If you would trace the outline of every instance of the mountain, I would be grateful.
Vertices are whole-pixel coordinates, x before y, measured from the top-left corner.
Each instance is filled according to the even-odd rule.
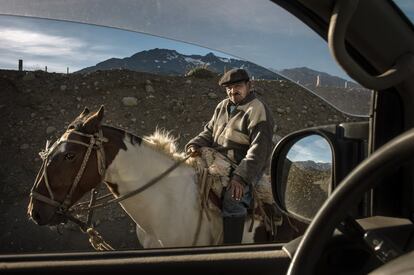
[[[265,79],[280,80],[285,78],[274,72],[250,62],[236,59],[219,57],[210,52],[204,56],[200,55],[187,55],[181,54],[174,50],[156,48],[149,50],[139,52],[129,57],[123,58],[111,58],[101,62],[93,66],[85,68],[75,73],[88,73],[100,70],[127,69],[133,71],[145,72],[166,75],[184,75],[191,69],[196,67],[205,66],[211,70],[220,74],[229,69],[234,68],[244,68],[249,72],[253,79]]]
[[[322,87],[341,88],[363,88],[359,84],[349,81],[339,77],[330,75],[326,73],[310,69],[306,67],[301,67],[299,68],[286,69],[279,71],[275,71],[282,75],[303,86],[310,88]],[[319,84],[318,81],[318,76],[319,78]]]
[[[316,162],[309,160],[305,161],[297,161],[293,162],[293,165],[303,170],[310,170],[325,171],[329,171],[332,169],[332,165],[333,164],[329,163]]]

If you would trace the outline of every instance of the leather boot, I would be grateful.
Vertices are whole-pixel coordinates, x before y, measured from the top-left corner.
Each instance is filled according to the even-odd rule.
[[[223,218],[223,243],[226,244],[240,244],[242,240],[244,228],[245,218],[244,216],[242,217],[227,217]]]

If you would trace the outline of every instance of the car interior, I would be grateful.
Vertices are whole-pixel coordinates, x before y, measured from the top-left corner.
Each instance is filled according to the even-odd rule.
[[[307,128],[284,136],[274,148],[271,161],[271,178],[273,195],[279,209],[290,217],[308,225],[304,234],[287,243],[277,243],[204,247],[155,249],[127,251],[31,254],[0,255],[0,273],[23,273],[60,274],[98,272],[128,274],[136,273],[155,274],[165,273],[204,274],[365,274],[410,274],[414,272],[413,254],[414,244],[414,190],[413,186],[414,174],[414,113],[414,26],[395,2],[386,0],[272,0],[274,5],[278,5],[296,17],[325,40],[332,57],[349,76],[364,87],[373,91],[373,101],[368,122],[347,122]],[[309,137],[324,141],[332,163],[331,173],[323,178],[320,189],[296,187],[289,173],[294,165],[289,161],[289,153]],[[60,13],[45,12],[45,5],[36,5],[37,1],[0,1],[0,14],[59,19]],[[70,3],[75,1],[59,1],[70,14]],[[310,191],[312,206],[306,206],[305,197]],[[303,193],[294,193],[295,187]],[[87,22],[97,25],[101,22]]]

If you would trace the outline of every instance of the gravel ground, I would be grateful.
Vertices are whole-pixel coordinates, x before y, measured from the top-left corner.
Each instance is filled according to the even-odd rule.
[[[217,78],[205,79],[163,76],[127,71],[100,71],[85,75],[46,73],[41,71],[23,72],[0,70],[0,124],[2,129],[0,136],[0,253],[70,251],[92,251],[85,235],[72,225],[66,225],[59,228],[39,227],[29,220],[26,213],[30,189],[41,163],[38,153],[44,146],[47,139],[55,139],[61,135],[66,127],[86,106],[95,111],[102,103],[106,110],[105,123],[123,128],[141,136],[152,133],[158,127],[170,130],[177,138],[181,148],[192,137],[202,130],[203,125],[209,120],[217,103],[226,96],[217,83]],[[264,98],[272,110],[277,125],[274,130],[274,141],[293,131],[311,126],[329,124],[345,121],[353,121],[357,119],[346,116],[332,108],[318,97],[291,83],[276,81],[254,81],[254,86],[260,96]],[[108,242],[118,249],[134,249],[141,248],[134,231],[135,225],[119,206],[114,205],[97,211],[95,219],[96,227]]]

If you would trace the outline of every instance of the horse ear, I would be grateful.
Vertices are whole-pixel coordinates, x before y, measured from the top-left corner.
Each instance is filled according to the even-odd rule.
[[[79,117],[84,117],[90,113],[89,109],[86,107],[85,107],[81,114],[80,113]]]
[[[95,113],[88,118],[83,124],[84,131],[91,134],[98,132],[99,129],[101,125],[102,119],[103,121],[104,111],[104,107],[105,106],[101,105],[100,109]]]
[[[104,105],[101,105],[100,109],[98,111],[95,115],[99,118],[100,122],[101,122],[104,116]]]

